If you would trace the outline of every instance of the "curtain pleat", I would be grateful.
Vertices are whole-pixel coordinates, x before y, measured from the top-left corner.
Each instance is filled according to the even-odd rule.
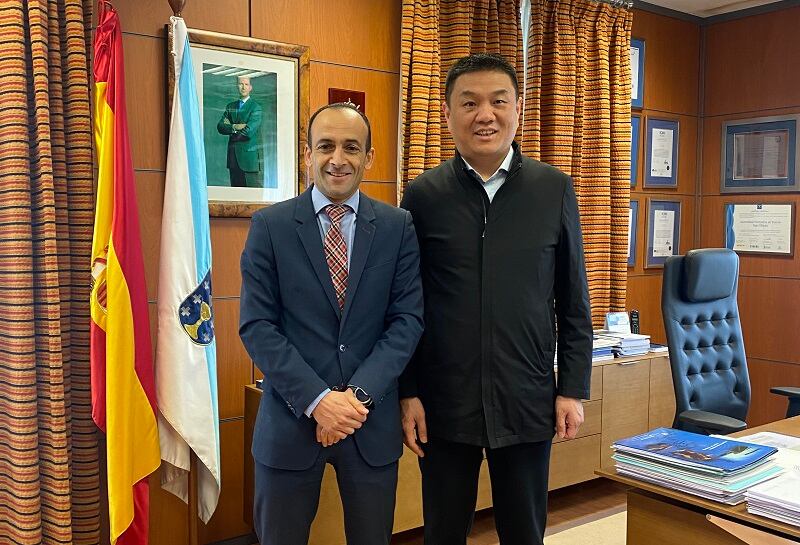
[[[402,159],[398,190],[398,203],[406,185],[425,170],[436,166],[453,155],[454,147],[441,110],[447,73],[456,60],[472,53],[500,53],[521,73],[523,64],[522,37],[519,21],[520,0],[436,0],[428,2],[417,0],[403,0],[401,56],[401,115]]]
[[[572,176],[579,202],[594,326],[601,327],[606,312],[625,309],[627,273],[627,220],[630,192],[630,86],[629,48],[632,12],[588,0],[532,0],[528,49],[528,66],[522,148],[527,155],[553,165]]]
[[[87,30],[91,15],[90,0],[0,0],[0,153],[0,316],[0,437],[0,542],[17,544],[62,543],[99,543],[99,479],[95,428],[91,419],[88,354],[89,259],[91,242],[93,197]]]

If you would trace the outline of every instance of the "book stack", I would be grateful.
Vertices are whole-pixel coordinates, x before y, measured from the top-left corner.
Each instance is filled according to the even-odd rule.
[[[615,347],[618,341],[596,335],[593,338],[592,362],[605,361],[614,359],[614,345]]]
[[[777,448],[717,437],[713,437],[667,428],[659,428],[649,432],[618,441],[613,444],[615,465],[618,473],[665,487],[730,505],[737,505],[745,500],[745,493],[749,488],[778,476],[784,470],[772,460]]]
[[[649,351],[652,353],[668,353],[668,347],[665,345],[657,343],[652,343],[651,341]]]
[[[599,337],[606,338],[615,342],[613,349],[615,355],[619,357],[626,356],[635,356],[647,354],[650,349],[650,336],[642,334],[624,333],[610,332],[606,330],[598,331]]]
[[[745,495],[747,502],[747,511],[753,514],[763,516],[789,524],[800,526],[800,473],[793,471],[753,487],[748,490]]]

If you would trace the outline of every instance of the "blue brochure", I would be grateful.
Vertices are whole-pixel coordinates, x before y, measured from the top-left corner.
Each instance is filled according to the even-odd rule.
[[[766,460],[766,458],[777,452],[776,448],[738,441],[731,439],[707,436],[669,428],[659,428],[645,433],[615,442],[613,446],[616,450],[635,456],[685,468],[693,468],[705,472],[729,474],[748,469]]]

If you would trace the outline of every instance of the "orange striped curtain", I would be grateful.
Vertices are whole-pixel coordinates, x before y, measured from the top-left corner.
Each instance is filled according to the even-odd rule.
[[[0,419],[0,543],[30,544],[99,543],[99,480],[96,429],[91,418],[89,383],[89,263],[93,214],[92,157],[87,40],[91,22],[91,2],[87,0],[0,0],[0,245]]]
[[[520,0],[403,0],[401,50],[401,123],[402,161],[400,167],[398,190],[398,203],[406,185],[425,170],[436,166],[454,154],[453,142],[447,131],[441,108],[444,97],[444,86],[447,73],[455,60],[472,53],[500,53],[521,73],[523,64],[522,37],[519,20]]]
[[[628,212],[630,193],[630,156],[631,82],[629,53],[632,12],[603,3],[586,0],[531,0],[531,21],[528,37],[528,62],[523,129],[522,150],[527,155],[553,165],[572,176],[579,202],[594,326],[601,326],[606,312],[624,310],[626,301]]]

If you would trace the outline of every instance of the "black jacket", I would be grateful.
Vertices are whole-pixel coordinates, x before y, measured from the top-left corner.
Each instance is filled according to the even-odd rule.
[[[576,199],[570,177],[551,166],[522,156],[515,142],[515,153],[506,180],[490,203],[480,181],[468,173],[460,155],[420,175],[406,190],[401,206],[411,212],[420,244],[426,328],[415,355],[401,380],[401,397],[419,396],[425,408],[429,435],[447,440],[495,448],[553,438],[555,394],[588,399],[591,370],[592,327],[580,224]],[[558,321],[558,387],[553,366]]]

